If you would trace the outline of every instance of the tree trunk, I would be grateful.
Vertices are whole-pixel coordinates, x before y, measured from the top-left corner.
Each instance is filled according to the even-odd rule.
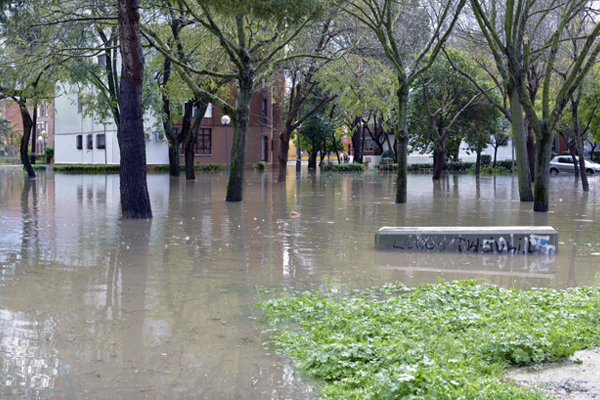
[[[37,106],[34,102],[33,104],[32,120],[31,125],[32,125],[31,140],[31,152],[32,154],[31,159],[31,163],[35,165],[37,158],[36,140],[38,135],[37,122]]]
[[[494,147],[494,153],[493,168],[497,167],[496,166],[497,160],[497,153],[498,147]]]
[[[317,166],[317,161],[318,149],[315,150],[314,147],[309,156],[308,165],[308,169],[311,170],[315,170]]]
[[[362,164],[363,162],[363,158],[361,144],[360,135],[359,130],[360,132],[360,127],[361,126],[357,125],[356,130],[353,136],[352,137],[352,147],[354,151],[353,152],[354,159],[353,160],[354,162]]]
[[[139,32],[139,7],[138,0],[118,0],[118,15],[122,63],[120,93],[121,126],[122,132],[120,179],[120,193],[122,214],[124,219],[143,219],[152,218],[151,206],[147,186],[146,150],[143,123],[142,93],[144,64],[144,60]]]
[[[575,138],[576,147],[577,153],[579,156],[579,164],[581,180],[582,184],[582,188],[584,192],[589,192],[589,184],[585,164],[584,151],[583,140],[580,129],[578,115],[578,109],[580,101],[582,94],[582,87],[580,86],[578,90],[577,95],[571,98],[571,106],[572,114],[573,130]]]
[[[573,139],[568,142],[568,147],[574,166],[574,172],[576,179],[579,179],[579,164],[577,160],[577,153],[578,155],[576,148],[576,141]]]
[[[341,163],[340,158],[339,152],[337,146],[335,135],[335,131],[332,131],[331,135],[332,143],[334,150],[335,151],[338,163],[339,164]]]
[[[326,149],[326,139],[322,144],[322,148],[320,152],[320,160],[319,167],[322,168],[323,166],[323,162],[327,152]]]
[[[524,127],[523,110],[518,98],[517,90],[509,88],[508,92],[509,98],[510,110],[512,118],[511,123],[516,156],[516,161],[518,176],[519,194],[521,202],[529,202],[535,200],[531,188],[531,181],[528,163],[526,137]]]
[[[589,183],[586,170],[584,154],[583,145],[579,140],[576,140],[577,146],[577,150],[579,157],[579,165],[580,173],[582,184],[583,191],[588,192],[589,192]]]
[[[444,167],[445,155],[445,136],[443,135],[438,138],[435,144],[434,155],[434,171],[432,179],[435,180],[439,180],[442,173]]]
[[[291,127],[286,126],[279,136],[280,138],[280,147],[278,155],[279,163],[278,182],[285,182],[287,175],[287,162],[288,162],[291,133]],[[297,133],[298,137],[298,146],[299,144],[299,133]]]
[[[195,180],[195,168],[194,164],[195,156],[195,147],[200,129],[208,106],[208,102],[203,100],[192,103],[192,110],[190,110],[190,122],[194,103],[197,107],[198,113],[195,118],[194,123],[189,129],[189,133],[185,142],[185,161],[186,179],[191,180]]]
[[[233,136],[230,163],[230,174],[227,187],[226,201],[233,202],[237,202],[242,201],[243,197],[244,180],[246,159],[247,134],[248,130],[250,113],[250,103],[254,92],[253,79],[253,73],[249,64],[243,74],[238,81],[239,85],[239,89],[238,104],[234,113],[233,124]],[[243,24],[243,17],[239,17],[242,24]],[[250,62],[248,57],[248,63]]]
[[[477,151],[476,156],[476,160],[475,175],[478,176],[480,175],[481,159],[481,151]]]
[[[535,169],[536,147],[535,138],[534,134],[533,129],[528,123],[527,126],[527,149],[528,163],[530,172],[530,176],[531,182],[535,182]]]
[[[180,144],[177,135],[174,134],[171,121],[171,104],[169,98],[163,90],[162,94],[163,112],[163,128],[168,141],[169,149],[169,174],[173,177],[180,177],[179,149]],[[163,74],[162,87],[165,88],[170,78],[171,68],[171,62],[169,58],[165,57],[163,69]]]
[[[27,108],[27,103],[25,99],[23,99],[18,102],[22,119],[23,125],[23,135],[21,139],[20,146],[20,153],[21,161],[27,173],[29,178],[34,178],[36,175],[33,169],[29,158],[28,149],[29,141],[33,127],[33,123],[31,117]]]
[[[395,202],[402,204],[407,202],[407,165],[408,143],[407,120],[408,97],[409,89],[403,76],[399,76],[398,78],[400,85],[397,92],[398,100],[398,118],[396,132],[396,138],[398,146],[397,165],[396,188],[396,198]]]
[[[195,180],[194,161],[194,147],[197,139],[191,129],[191,122],[193,107],[193,102],[189,101],[184,104],[184,114],[182,124],[182,132],[184,143],[184,153],[185,165],[186,179],[191,180]]]
[[[549,209],[549,170],[548,166],[551,158],[552,140],[552,132],[544,125],[542,128],[541,135],[538,136],[536,154],[536,176],[534,197],[534,212],[547,212]]]

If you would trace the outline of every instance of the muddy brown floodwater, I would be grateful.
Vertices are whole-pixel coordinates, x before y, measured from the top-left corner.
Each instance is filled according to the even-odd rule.
[[[410,287],[438,280],[474,279],[526,290],[533,287],[561,288],[594,284],[600,271],[600,178],[591,177],[591,192],[583,193],[572,176],[551,179],[551,213],[534,215],[531,204],[519,203],[516,181],[509,177],[446,176],[435,185],[429,176],[409,176],[409,205],[394,205],[394,175],[380,173],[309,175],[304,169],[301,180],[295,180],[293,168],[286,184],[275,183],[272,174],[248,174],[243,203],[225,204],[225,174],[200,174],[197,181],[188,182],[163,175],[149,175],[148,180],[154,216],[152,221],[120,221],[119,214],[118,176],[40,173],[37,179],[27,183],[18,167],[0,167],[0,397],[26,399],[136,399],[140,398],[195,399],[307,399],[315,397],[311,385],[300,380],[287,361],[264,346],[263,326],[255,318],[261,315],[249,305],[258,301],[257,286],[307,288],[342,285],[363,286],[401,280]],[[510,256],[504,255],[379,253],[374,251],[374,232],[382,226],[458,226],[552,225],[560,232],[560,253],[553,257]]]

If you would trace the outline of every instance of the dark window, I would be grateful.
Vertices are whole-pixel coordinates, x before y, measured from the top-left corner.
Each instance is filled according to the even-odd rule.
[[[82,135],[77,135],[76,137],[76,141],[77,149],[81,150],[83,148],[82,141]]]
[[[89,134],[88,136],[87,134],[87,149],[91,150],[92,148],[93,150],[93,135]]]
[[[97,143],[96,148],[99,149],[105,149],[106,147],[105,135],[103,134],[98,134],[96,138]]]
[[[81,103],[81,98],[82,97],[78,96],[77,103],[77,111],[78,113],[82,113],[83,111],[83,107]]]
[[[211,129],[200,129],[197,138],[196,142],[194,147],[195,155],[212,155],[212,150]],[[179,148],[179,154],[184,156],[185,152],[185,145],[186,144],[182,143]],[[173,128],[173,132],[176,136],[179,132],[180,128]]]
[[[261,108],[261,120],[262,124],[267,124],[267,108],[268,102],[267,104],[267,99],[262,99]]]
[[[211,129],[200,129],[195,146],[195,154],[200,155],[208,155],[212,154],[211,139]]]

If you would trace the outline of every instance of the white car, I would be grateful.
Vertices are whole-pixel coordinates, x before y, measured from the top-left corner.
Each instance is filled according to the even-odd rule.
[[[549,169],[551,175],[557,175],[560,173],[574,173],[574,165],[573,160],[571,156],[558,156],[553,158],[550,162]],[[593,175],[600,172],[600,165],[586,158],[585,161],[586,173],[589,175]]]

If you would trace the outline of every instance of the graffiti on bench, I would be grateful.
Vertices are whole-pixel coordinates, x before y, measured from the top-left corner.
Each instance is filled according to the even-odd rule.
[[[480,253],[513,254],[553,254],[557,252],[555,246],[550,244],[550,236],[530,234],[531,235],[520,237],[516,240],[511,239],[507,240],[502,236],[497,238],[491,237],[489,239],[477,238],[465,238],[458,236],[451,237],[440,235],[409,235],[403,238],[394,240],[392,247],[398,249],[405,250],[447,251]]]

